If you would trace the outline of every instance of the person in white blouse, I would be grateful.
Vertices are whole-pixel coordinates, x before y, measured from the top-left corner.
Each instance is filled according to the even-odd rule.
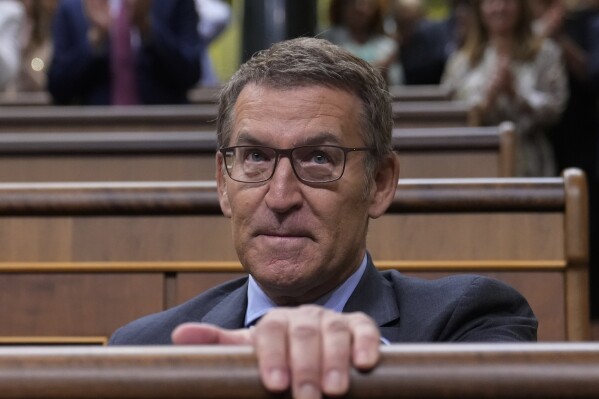
[[[18,1],[14,0],[2,0],[0,3],[0,90],[3,90],[10,81],[15,78],[19,70],[20,64],[20,42],[19,37],[25,14],[23,5]]]
[[[532,17],[528,2],[523,0],[475,0],[471,28],[463,49],[451,57],[446,68],[442,83],[453,95],[454,99],[466,101],[471,105],[476,120],[483,125],[494,125],[506,120],[514,122],[517,130],[516,173],[521,176],[550,176],[556,174],[554,157],[545,130],[552,124],[557,122],[565,106],[568,94],[567,77],[559,47],[549,39],[540,39],[531,30]]]
[[[201,54],[202,75],[199,84],[205,86],[216,86],[220,84],[219,79],[214,69],[212,62],[208,53],[208,47],[212,41],[216,39],[225,29],[231,21],[232,15],[231,6],[220,0],[196,0],[196,7],[199,17],[198,31],[204,47]]]

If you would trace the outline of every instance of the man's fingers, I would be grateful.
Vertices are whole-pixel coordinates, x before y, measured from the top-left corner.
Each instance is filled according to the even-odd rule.
[[[323,352],[322,379],[322,386],[324,394],[336,396],[346,393],[349,387],[349,378],[352,338],[348,323],[345,315],[327,312],[323,315],[322,322],[322,348]]]
[[[282,392],[288,389],[290,382],[287,341],[288,327],[288,319],[284,313],[275,309],[263,317],[255,328],[254,341],[254,345],[257,353],[261,378],[267,389],[273,392]]]
[[[227,345],[244,344],[252,344],[250,331],[246,329],[232,330],[226,330],[212,325],[201,323],[185,323],[180,325],[172,332],[171,337],[174,344],[194,344],[198,345],[209,344],[223,344]]]
[[[376,325],[371,318],[362,313],[343,314],[333,312],[317,306],[307,305],[295,309],[282,308],[274,309],[265,315],[254,328],[237,330],[227,330],[211,325],[199,323],[188,323],[180,325],[172,332],[172,339],[175,344],[253,344],[257,355],[261,379],[265,387],[272,392],[283,392],[290,388],[295,399],[320,399],[322,395],[339,396],[347,393],[349,386],[349,376],[352,365],[359,369],[365,370],[375,367],[379,360],[380,334]]]
[[[321,321],[323,309],[319,307],[309,305],[300,307],[297,315],[289,319],[289,346],[292,389],[293,397],[299,399],[317,399],[321,397],[322,338]]]
[[[352,355],[352,363],[356,368],[364,370],[373,368],[378,363],[380,355],[379,346],[380,348],[380,333],[377,327],[369,317],[362,313],[352,313],[348,321],[353,338]]]

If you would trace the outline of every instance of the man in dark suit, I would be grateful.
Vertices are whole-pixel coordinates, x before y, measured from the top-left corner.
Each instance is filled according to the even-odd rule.
[[[274,393],[290,388],[297,399],[342,394],[348,390],[350,366],[368,370],[378,361],[380,342],[487,341],[535,341],[537,322],[525,299],[511,288],[495,280],[474,276],[458,276],[432,281],[409,278],[396,271],[378,272],[365,248],[369,218],[381,217],[394,198],[400,166],[391,146],[392,117],[390,97],[380,74],[368,63],[323,40],[303,38],[279,43],[245,63],[226,85],[221,95],[217,127],[219,150],[216,154],[218,191],[222,212],[232,220],[233,238],[239,259],[250,276],[221,285],[175,308],[136,321],[118,330],[111,338],[110,344],[188,344],[252,344],[256,351],[263,383]]]
[[[187,102],[186,91],[198,82],[200,75],[200,56],[201,46],[197,28],[198,20],[194,0],[174,0],[164,1],[142,0],[64,0],[59,4],[55,17],[53,31],[54,51],[48,78],[48,88],[57,104],[105,105],[112,104],[126,105],[135,104],[175,104]]]

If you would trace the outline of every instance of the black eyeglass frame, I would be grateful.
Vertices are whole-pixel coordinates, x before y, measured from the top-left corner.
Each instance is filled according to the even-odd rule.
[[[228,175],[232,180],[243,183],[262,183],[271,179],[274,175],[279,161],[282,156],[287,157],[290,161],[293,171],[298,180],[307,184],[314,184],[329,183],[340,180],[344,173],[347,161],[347,154],[351,152],[369,151],[374,152],[376,148],[370,147],[346,147],[326,144],[324,145],[308,145],[284,149],[280,149],[259,145],[244,145],[225,147],[219,149],[219,152],[223,155],[225,167]],[[344,154],[343,161],[343,167],[338,177],[334,179],[323,181],[315,181],[307,180],[299,176],[296,170],[292,155],[293,151],[300,149],[311,148],[322,148],[322,147],[342,149]],[[274,151],[275,161],[271,173],[267,178],[255,181],[249,181],[239,180],[231,176],[231,173],[226,163],[227,155],[225,154],[229,151],[234,151],[238,148],[249,148],[266,149]]]

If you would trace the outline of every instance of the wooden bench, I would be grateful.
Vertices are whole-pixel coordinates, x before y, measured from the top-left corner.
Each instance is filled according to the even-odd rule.
[[[78,343],[80,337],[96,337],[99,342],[111,334],[115,328],[139,316],[158,311],[182,302],[220,282],[242,274],[230,237],[230,222],[220,214],[214,183],[208,182],[142,183],[0,184],[0,303],[11,304],[0,308],[0,336],[12,341],[46,338],[47,342],[67,337]],[[588,215],[584,174],[572,168],[561,178],[525,179],[472,179],[402,180],[396,198],[388,213],[371,223],[368,239],[368,247],[378,267],[398,269],[408,274],[429,278],[454,273],[480,273],[506,281],[525,294],[540,321],[539,338],[546,341],[581,340],[589,338],[588,291]]]
[[[181,181],[214,179],[215,169],[216,136],[214,132],[205,131],[185,132],[96,132],[62,133],[0,133],[0,182],[89,181]],[[416,178],[469,177],[489,177],[512,176],[514,172],[514,133],[512,124],[506,123],[498,127],[483,127],[394,129],[394,145],[400,156],[402,177]]]
[[[205,399],[244,398],[248,399],[278,397],[267,393],[260,381],[256,357],[250,347],[238,346],[169,346],[165,347],[76,347],[0,348],[0,399],[51,399],[74,398],[101,399],[200,398]],[[350,390],[344,398],[410,398],[502,399],[517,398],[543,399],[560,398],[594,399],[599,397],[599,345],[594,343],[511,344],[394,345],[381,347],[381,361],[371,372],[363,373],[352,370],[350,374]]]
[[[438,85],[412,85],[408,86],[401,85],[397,86],[391,86],[389,90],[394,101],[442,101],[450,99],[449,93]],[[33,92],[0,92],[0,107],[11,106],[44,106],[52,104],[52,99],[49,93],[44,91],[35,91]],[[188,91],[188,98],[190,103],[197,104],[215,104],[218,100],[218,94],[222,87],[197,87]]]
[[[448,91],[443,89],[440,85],[397,85],[389,87],[389,91],[392,97],[394,102],[411,101],[442,101],[449,100],[450,96]],[[213,104],[218,101],[218,97],[221,87],[199,87],[190,90],[188,93],[188,98],[191,103],[200,104]],[[3,105],[2,97],[0,97],[0,105]]]
[[[205,129],[213,130],[217,112],[217,104],[192,104],[188,105],[133,106],[124,107],[108,106],[22,106],[0,107],[0,132],[50,132],[54,133],[104,131],[195,131]],[[469,124],[469,109],[465,103],[450,101],[401,102],[393,104],[393,112],[397,127],[432,127],[465,126]]]
[[[5,91],[0,93],[0,107],[15,106],[47,106],[52,104],[52,100],[50,94],[45,91],[17,92],[9,92]]]

